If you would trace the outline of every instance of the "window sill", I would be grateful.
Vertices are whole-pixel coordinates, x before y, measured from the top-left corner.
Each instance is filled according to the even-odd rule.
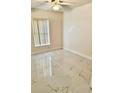
[[[44,44],[35,46],[35,47],[39,47],[50,46],[50,42],[49,44]]]

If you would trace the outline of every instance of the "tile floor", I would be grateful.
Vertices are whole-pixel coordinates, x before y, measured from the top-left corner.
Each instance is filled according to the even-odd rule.
[[[90,87],[90,83],[92,68],[91,69],[92,61],[79,56],[67,51],[63,50],[58,50],[56,51],[45,53],[40,54],[32,55],[32,93],[91,93]]]

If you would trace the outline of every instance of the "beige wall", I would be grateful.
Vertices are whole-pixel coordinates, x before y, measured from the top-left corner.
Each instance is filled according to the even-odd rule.
[[[49,19],[50,25],[50,32],[51,44],[50,46],[40,47],[36,47],[34,46],[33,35],[32,36],[32,54],[43,52],[50,51],[50,50],[59,49],[63,47],[63,13],[58,12],[54,12],[39,10],[33,10],[31,16],[32,14],[32,18],[45,18]]]
[[[92,21],[91,17],[92,19],[91,15],[92,17],[91,11],[92,13],[91,8],[92,8],[91,3],[84,5],[76,8],[73,10],[69,12],[69,11],[64,13],[64,48],[67,49],[71,50],[79,54],[84,55],[85,55],[91,58],[92,54],[92,31],[91,33],[92,29],[92,24],[91,19]]]

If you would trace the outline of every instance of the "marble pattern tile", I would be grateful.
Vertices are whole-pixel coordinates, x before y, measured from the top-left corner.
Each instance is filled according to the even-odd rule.
[[[90,82],[92,70],[92,64],[91,60],[89,60],[79,56],[67,51],[63,50],[58,50],[56,51],[45,53],[40,54],[32,55],[32,89],[32,93],[91,93],[90,86]]]

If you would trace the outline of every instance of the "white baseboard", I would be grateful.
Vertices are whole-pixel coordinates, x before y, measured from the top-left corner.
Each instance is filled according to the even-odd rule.
[[[92,57],[89,56],[82,53],[80,53],[70,49],[64,48],[66,50],[73,53],[83,57],[87,59],[92,60]]]

